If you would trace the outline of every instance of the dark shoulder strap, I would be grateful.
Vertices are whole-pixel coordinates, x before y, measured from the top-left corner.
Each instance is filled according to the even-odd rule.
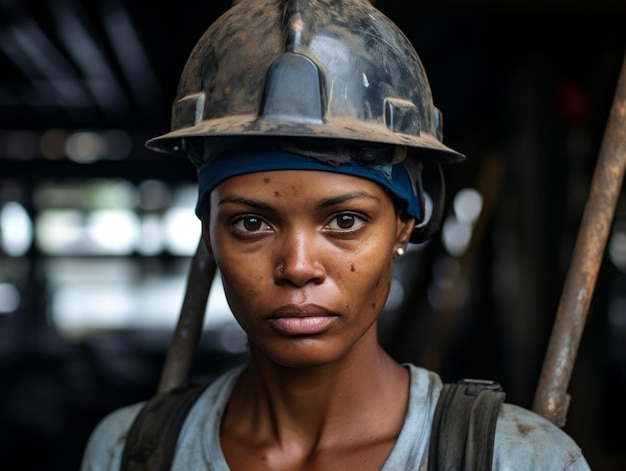
[[[429,471],[490,471],[492,462],[496,423],[499,409],[505,397],[498,383],[475,380],[464,380],[458,383],[444,384],[437,406],[433,421],[429,454]]]
[[[120,471],[169,471],[173,459],[177,440],[188,412],[208,385],[208,384],[178,389],[156,395],[147,401],[133,422],[126,438]]]
[[[495,430],[498,412],[505,395],[496,383],[479,381],[463,381],[465,382],[444,384],[436,409],[432,427],[429,455],[429,471],[484,471],[491,468]],[[178,436],[190,409],[208,385],[207,384],[172,391],[154,396],[144,406],[135,419],[127,435],[121,463],[120,471],[169,471],[173,459]]]

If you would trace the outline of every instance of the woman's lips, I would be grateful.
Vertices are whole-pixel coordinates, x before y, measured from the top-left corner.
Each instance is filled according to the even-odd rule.
[[[270,324],[279,332],[285,335],[295,336],[302,335],[312,335],[319,334],[325,331],[338,319],[337,315],[318,306],[314,305],[288,305],[277,309],[269,318]]]

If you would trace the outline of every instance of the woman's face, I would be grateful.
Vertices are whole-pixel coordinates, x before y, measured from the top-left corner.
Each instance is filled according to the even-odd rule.
[[[254,354],[260,352],[279,365],[299,367],[327,364],[343,357],[357,345],[377,346],[376,320],[387,298],[392,276],[392,261],[395,248],[406,246],[415,221],[398,215],[390,198],[378,184],[364,179],[336,173],[313,171],[269,171],[233,177],[218,185],[211,193],[209,215],[203,219],[203,235],[213,254],[221,273],[226,296],[234,315],[247,334]]]

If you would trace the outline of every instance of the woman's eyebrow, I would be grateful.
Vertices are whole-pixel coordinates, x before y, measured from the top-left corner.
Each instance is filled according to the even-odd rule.
[[[218,207],[224,204],[233,203],[235,204],[247,206],[258,209],[269,210],[273,209],[272,206],[262,201],[235,196],[229,196],[225,197],[218,202]]]
[[[319,208],[325,208],[351,201],[359,199],[367,199],[380,202],[380,199],[376,196],[366,192],[354,192],[336,196],[334,197],[322,199],[318,205]],[[263,201],[237,196],[226,196],[218,202],[218,207],[230,203],[246,206],[258,209],[269,210],[275,209],[272,206]]]
[[[363,192],[355,192],[353,193],[349,193],[330,198],[325,199],[321,201],[317,207],[324,208],[340,204],[357,199],[370,199],[378,202],[382,201],[378,197],[369,193]]]

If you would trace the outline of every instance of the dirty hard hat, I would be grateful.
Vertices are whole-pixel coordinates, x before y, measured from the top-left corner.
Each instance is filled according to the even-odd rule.
[[[330,139],[406,147],[410,154],[415,150],[434,156],[441,162],[462,160],[463,156],[442,143],[441,116],[433,104],[430,87],[422,64],[412,45],[397,26],[366,0],[243,0],[222,15],[203,35],[191,53],[182,74],[172,114],[171,132],[149,140],[147,145],[151,150],[187,156],[198,166],[202,165],[208,150],[226,137],[272,136],[276,137]],[[393,151],[365,147],[359,157],[364,160],[393,159]]]
[[[442,144],[442,116],[433,103],[430,87],[422,63],[410,42],[397,26],[366,0],[241,0],[210,26],[193,49],[183,70],[172,112],[171,131],[146,143],[151,150],[188,157],[199,170],[199,209],[205,196],[220,179],[239,173],[266,168],[317,168],[315,162],[322,162],[327,170],[359,175],[379,182],[403,203],[403,208],[418,222],[411,239],[414,243],[425,241],[438,229],[443,214],[444,184],[441,164],[463,160],[463,155]],[[223,166],[227,160],[241,164]],[[268,155],[280,155],[280,159],[269,159]],[[239,162],[244,155],[246,164]]]

